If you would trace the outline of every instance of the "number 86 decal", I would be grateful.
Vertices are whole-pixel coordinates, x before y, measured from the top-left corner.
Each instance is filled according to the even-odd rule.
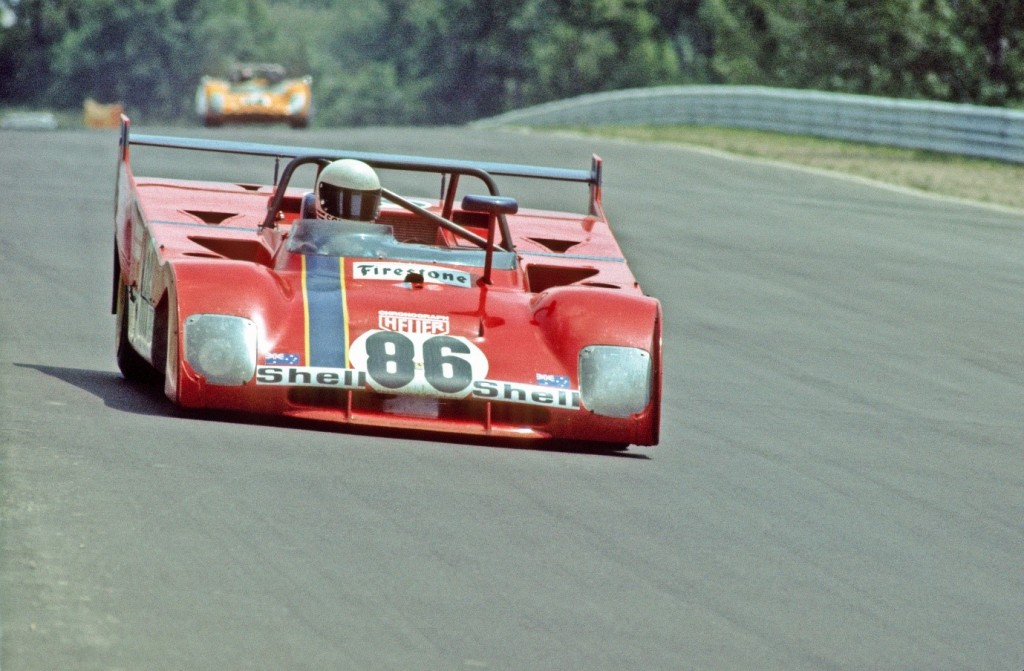
[[[473,381],[486,378],[488,367],[486,356],[476,345],[464,338],[447,335],[410,334],[381,330],[372,330],[363,334],[351,344],[349,358],[353,368],[366,371],[370,386],[381,392],[461,397],[467,394]]]

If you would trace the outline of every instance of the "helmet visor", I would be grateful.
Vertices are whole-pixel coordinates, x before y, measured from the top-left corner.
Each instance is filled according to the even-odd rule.
[[[320,207],[329,215],[343,219],[362,221],[372,221],[377,216],[380,202],[380,190],[363,191],[344,188],[321,182],[319,191]]]

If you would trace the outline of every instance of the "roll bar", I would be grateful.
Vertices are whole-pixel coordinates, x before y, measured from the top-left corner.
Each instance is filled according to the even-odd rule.
[[[433,173],[441,175],[447,185],[442,196],[442,218],[450,230],[478,244],[481,238],[450,220],[460,176],[476,177],[485,184],[491,197],[501,196],[493,176],[504,176],[583,183],[590,186],[589,214],[597,214],[600,206],[602,163],[599,157],[593,155],[590,170],[547,167],[505,163],[446,159],[374,152],[364,152],[199,138],[176,137],[144,134],[131,135],[129,117],[122,115],[120,141],[122,160],[128,160],[130,145],[269,157],[275,159],[274,192],[261,228],[273,228],[276,224],[275,217],[282,204],[285,192],[291,177],[297,167],[311,163],[327,164],[332,161],[346,158],[360,160],[376,168]],[[512,240],[504,212],[496,212],[502,240],[499,246],[506,251],[512,251]],[[277,171],[281,158],[289,160],[279,177]]]

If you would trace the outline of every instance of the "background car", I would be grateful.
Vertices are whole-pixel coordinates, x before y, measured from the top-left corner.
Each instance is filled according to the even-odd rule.
[[[197,89],[196,98],[196,112],[204,126],[215,127],[227,123],[286,122],[295,129],[308,127],[312,114],[312,78],[308,76],[288,78],[282,65],[266,63],[243,63],[233,66],[227,79],[204,75]]]

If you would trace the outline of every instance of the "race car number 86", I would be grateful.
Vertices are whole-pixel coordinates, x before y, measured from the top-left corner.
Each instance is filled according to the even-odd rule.
[[[348,356],[354,368],[365,370],[371,386],[379,391],[462,397],[468,392],[473,381],[487,377],[488,362],[482,351],[468,340],[456,336],[444,335],[407,334],[393,331],[375,330],[363,334],[353,342]]]

